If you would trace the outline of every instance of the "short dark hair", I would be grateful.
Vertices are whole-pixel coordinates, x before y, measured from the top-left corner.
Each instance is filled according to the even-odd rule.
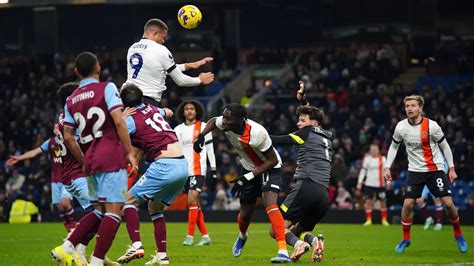
[[[120,94],[122,101],[125,107],[133,107],[139,105],[144,102],[143,101],[143,93],[140,88],[136,85],[132,83],[128,83],[124,85],[123,86],[120,93]]]
[[[324,116],[324,112],[321,110],[313,106],[299,106],[297,109],[297,114],[298,116],[303,115],[308,115],[310,119],[311,120],[315,120],[319,122],[320,124],[323,122]]]
[[[79,87],[79,83],[75,82],[67,82],[69,83],[65,83],[60,86],[57,91],[57,96],[61,104],[61,105],[65,105],[67,98],[73,93],[75,89]]]
[[[86,77],[89,76],[95,72],[96,66],[98,62],[96,55],[90,52],[83,52],[77,56],[75,60],[75,66],[77,70],[82,77]]]
[[[227,109],[228,110],[230,111],[232,117],[244,119],[244,120],[248,118],[246,108],[237,103],[231,103],[229,104],[228,104],[223,107],[223,111]]]
[[[196,111],[196,120],[201,121],[204,119],[205,113],[205,109],[203,105],[199,102],[195,100],[186,100],[181,103],[177,108],[176,113],[176,118],[178,122],[185,122],[184,109],[184,107],[188,104],[192,104],[194,107]]]
[[[153,19],[148,20],[145,25],[144,27],[144,31],[145,31],[152,27],[156,27],[160,29],[161,30],[168,30],[168,25],[167,27],[166,23],[161,20],[156,18],[151,18]]]

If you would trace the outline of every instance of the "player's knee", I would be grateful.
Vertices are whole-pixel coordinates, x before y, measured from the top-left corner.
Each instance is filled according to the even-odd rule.
[[[413,200],[405,200],[403,207],[404,208],[408,211],[413,211],[414,207],[414,205],[415,201]]]
[[[149,201],[148,204],[148,210],[150,214],[162,213],[165,207],[166,206],[162,203],[161,202]]]
[[[418,198],[416,200],[417,205],[421,207],[422,206],[424,205],[424,198],[422,197]]]
[[[188,195],[188,206],[191,205],[199,205],[199,192],[195,190],[189,190]]]
[[[448,211],[451,210],[452,210],[456,208],[451,198],[446,198],[448,199],[443,199],[442,202],[445,207]]]

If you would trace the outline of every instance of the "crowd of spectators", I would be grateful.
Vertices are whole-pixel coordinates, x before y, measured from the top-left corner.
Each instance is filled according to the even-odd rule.
[[[344,47],[322,47],[297,53],[273,52],[254,53],[254,58],[247,64],[271,62],[297,62],[284,83],[269,90],[268,98],[261,108],[261,115],[258,119],[272,135],[286,134],[296,130],[296,110],[298,103],[294,97],[299,80],[305,80],[307,87],[307,95],[311,103],[325,110],[326,116],[323,126],[333,131],[335,137],[333,145],[335,152],[333,160],[330,194],[334,208],[360,208],[361,197],[355,188],[362,159],[372,141],[380,144],[382,152],[386,154],[396,122],[404,118],[402,103],[403,97],[414,92],[410,86],[391,83],[398,74],[398,61],[389,45],[370,46],[362,45],[351,45]],[[32,201],[43,211],[51,211],[50,165],[46,154],[23,162],[14,168],[3,167],[9,155],[16,155],[37,147],[52,134],[53,125],[62,106],[58,104],[55,94],[56,88],[62,83],[76,80],[73,71],[74,55],[56,55],[50,57],[28,57],[20,56],[0,58],[0,166],[0,221],[5,221],[10,202],[19,194]],[[426,102],[425,113],[441,125],[453,150],[459,178],[468,182],[473,179],[474,145],[474,125],[472,84],[460,84],[460,89],[449,93],[440,88],[430,88],[425,86],[421,92]],[[238,176],[241,169],[238,157],[222,134],[215,133],[214,139],[219,175],[218,181],[208,178],[208,184],[201,193],[204,209],[233,210],[240,208],[237,200],[230,195],[228,182]],[[101,80],[112,80],[119,86],[125,81],[126,61],[123,53],[99,53],[102,70]],[[296,164],[296,152],[294,148],[277,147],[284,162],[283,175],[287,185],[281,192],[282,198],[292,186],[292,177]],[[184,96],[197,96],[188,89],[177,89],[171,82],[162,106],[175,109]],[[229,82],[243,66],[229,67],[224,59],[214,71],[222,82]],[[406,158],[400,155],[394,170],[395,177],[406,169]],[[389,198],[389,204],[401,204],[401,194],[394,191]],[[177,121],[171,121],[173,127]]]

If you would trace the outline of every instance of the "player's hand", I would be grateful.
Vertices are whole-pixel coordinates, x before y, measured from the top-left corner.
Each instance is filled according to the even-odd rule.
[[[125,119],[129,116],[130,116],[136,113],[136,108],[132,107],[126,107],[122,112],[122,118]]]
[[[450,167],[448,173],[448,177],[449,177],[451,184],[457,177],[457,172],[456,174],[455,169],[454,167]]]
[[[199,74],[199,79],[201,80],[201,84],[203,85],[207,85],[213,82],[214,80],[214,74],[210,72],[207,72]]]
[[[199,154],[203,149],[205,140],[204,136],[202,133],[198,135],[196,140],[193,145],[193,148],[195,152]]]
[[[230,183],[234,183],[234,185],[231,191],[232,196],[237,197],[239,197],[241,193],[241,190],[243,187],[248,181],[246,177],[242,175],[243,176],[238,177],[238,178],[231,181],[230,182]]]
[[[18,156],[10,156],[10,157],[7,161],[6,163],[7,167],[11,167],[13,166],[20,161]]]
[[[300,88],[299,89],[297,92],[297,96],[296,94],[297,99],[301,101],[304,97],[305,87],[304,81],[300,80],[299,83]]]
[[[358,183],[356,187],[357,190],[361,190],[362,188],[362,184],[360,183]]]
[[[192,68],[196,69],[197,68],[201,67],[201,66],[213,61],[214,58],[212,57],[206,57],[202,59],[191,64]]]
[[[127,159],[130,164],[134,166],[138,165],[138,161],[137,163],[135,156],[134,157],[133,153],[130,153],[127,155]]]
[[[138,165],[133,165],[129,163],[127,166],[127,169],[126,169],[128,177],[134,179],[138,174]]]
[[[385,180],[390,181],[392,181],[392,178],[390,168],[385,168],[383,172],[383,177],[384,175]]]
[[[309,103],[306,98],[305,93],[305,86],[304,81],[300,80],[299,83],[299,87],[300,87],[298,91],[297,92],[296,96],[298,100],[299,100],[302,105],[309,105]]]

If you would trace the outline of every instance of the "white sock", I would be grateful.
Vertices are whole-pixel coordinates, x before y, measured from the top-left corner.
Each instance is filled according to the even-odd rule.
[[[167,256],[166,252],[157,252],[156,254],[159,259],[163,259],[163,258],[167,257]]]
[[[86,249],[87,246],[84,245],[80,243],[76,246],[76,252],[81,253],[85,253]]]
[[[74,250],[74,247],[72,243],[68,240],[66,240],[62,245],[63,250],[68,254],[72,254]]]
[[[209,234],[204,234],[206,235],[202,235],[202,238],[209,237]]]
[[[188,235],[185,237],[193,239],[194,237],[190,235]]]
[[[90,262],[90,266],[103,266],[103,259],[100,259],[94,256],[91,256]]]
[[[298,240],[295,244],[294,248],[295,247],[296,248],[303,244],[304,243],[306,243],[304,241],[300,240]]]
[[[284,250],[278,250],[278,254],[282,254],[288,257],[289,257],[288,251],[286,249]]]
[[[247,239],[248,235],[248,230],[244,236],[240,231],[239,233],[239,237],[243,239]]]
[[[133,243],[132,246],[133,248],[138,249],[143,246],[143,245],[141,241],[137,241]]]

